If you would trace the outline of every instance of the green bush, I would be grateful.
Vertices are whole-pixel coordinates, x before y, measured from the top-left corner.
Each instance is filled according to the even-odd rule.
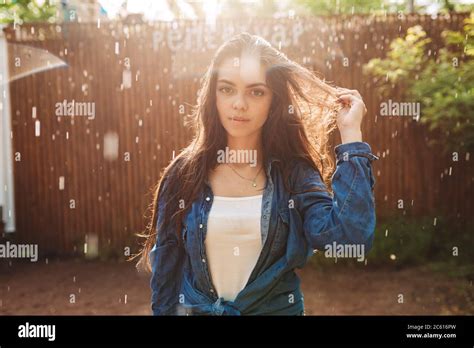
[[[406,37],[395,39],[392,43],[385,59],[376,58],[369,61],[364,67],[364,73],[372,75],[375,83],[375,89],[385,98],[389,97],[395,87],[399,90],[404,101],[420,102],[421,116],[420,122],[427,125],[429,130],[440,132],[442,136],[434,138],[431,142],[441,144],[445,152],[465,150],[474,151],[474,14],[465,20],[463,31],[459,32],[446,30],[442,32],[442,37],[445,47],[441,48],[436,55],[428,52],[431,39],[426,37],[426,32],[418,25],[408,29]]]
[[[380,265],[392,264],[397,266],[418,265],[428,261],[433,240],[436,228],[434,225],[434,219],[421,218],[415,221],[409,220],[405,217],[397,217],[385,222],[381,222],[377,224],[375,235],[373,248],[368,257],[368,262]]]
[[[55,4],[50,4],[50,1],[45,1],[43,4],[36,1],[26,0],[3,0],[0,4],[0,23],[16,23],[20,25],[26,22],[37,22],[46,21],[52,23],[56,21],[56,16],[57,8]]]
[[[474,246],[472,234],[464,222],[442,217],[425,217],[420,218],[399,216],[382,219],[377,223],[373,246],[367,256],[367,266],[371,268],[391,266],[397,269],[414,266],[426,266],[434,270],[444,271],[454,276],[464,276],[470,278],[474,277]],[[311,258],[310,263],[318,268],[345,267],[364,267],[366,263],[350,258],[340,258],[336,260],[332,258],[326,258],[323,251],[319,251]]]
[[[393,89],[397,87],[401,90],[405,90],[413,84],[414,78],[421,73],[429,58],[425,53],[426,47],[432,40],[426,37],[426,33],[420,25],[408,28],[406,38],[397,38],[390,43],[390,48],[385,59],[375,58],[370,60],[367,64],[363,66],[363,73],[373,75],[374,86],[384,99],[390,97],[393,92]]]

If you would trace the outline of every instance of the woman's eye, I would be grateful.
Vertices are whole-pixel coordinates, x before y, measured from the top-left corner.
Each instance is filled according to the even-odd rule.
[[[259,97],[265,95],[265,91],[264,91],[260,89],[255,89],[257,90],[252,90],[252,94],[255,96]],[[219,88],[219,91],[225,94],[228,94],[232,92],[232,88],[228,87],[223,87]]]
[[[222,87],[218,90],[226,94],[229,93],[226,91],[231,89],[228,87]]]
[[[262,96],[266,93],[262,90],[256,89],[258,90],[254,90],[252,91],[256,93],[253,94],[257,96]]]

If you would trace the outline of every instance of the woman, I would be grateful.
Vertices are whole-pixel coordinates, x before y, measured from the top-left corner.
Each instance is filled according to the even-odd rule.
[[[371,247],[375,225],[375,210],[373,194],[374,179],[370,162],[376,158],[367,143],[363,142],[360,127],[366,108],[358,91],[331,87],[305,68],[292,61],[262,38],[244,32],[225,42],[217,51],[203,79],[196,106],[192,113],[195,136],[191,142],[165,169],[156,190],[153,215],[139,263],[151,269],[152,309],[154,315],[304,315],[304,304],[299,279],[294,270],[303,267],[315,249],[322,250],[335,243],[361,245],[366,252]],[[343,143],[335,147],[337,168],[331,179],[333,164],[327,150],[328,136],[336,124]]]

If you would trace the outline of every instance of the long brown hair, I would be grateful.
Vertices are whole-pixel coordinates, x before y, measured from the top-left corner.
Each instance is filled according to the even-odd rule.
[[[156,241],[157,233],[163,227],[173,222],[180,243],[183,218],[198,195],[210,170],[216,167],[218,150],[224,149],[227,142],[226,132],[219,119],[216,103],[216,85],[218,68],[225,59],[239,57],[243,52],[257,54],[266,70],[266,82],[273,94],[269,115],[262,129],[263,159],[270,155],[279,158],[286,184],[291,169],[286,164],[296,157],[305,161],[320,173],[327,188],[331,191],[330,178],[335,165],[328,151],[328,136],[335,128],[335,115],[339,108],[335,95],[335,88],[308,69],[291,60],[261,37],[244,32],[233,37],[221,45],[216,52],[206,72],[200,81],[201,86],[196,103],[186,124],[194,129],[194,137],[188,146],[166,166],[154,191],[151,219],[145,233],[139,236],[146,238],[140,253],[132,257],[141,256],[137,266],[144,266],[146,270],[151,270],[149,254]],[[158,198],[162,195],[165,203],[163,225],[157,229]],[[167,179],[166,192],[160,190]]]

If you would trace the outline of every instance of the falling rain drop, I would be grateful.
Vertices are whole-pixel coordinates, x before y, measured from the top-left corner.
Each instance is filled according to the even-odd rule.
[[[41,121],[37,120],[35,122],[35,136],[38,137],[40,136],[40,122]]]
[[[119,143],[119,137],[117,133],[115,132],[107,132],[104,136],[104,158],[107,160],[112,161],[117,159],[118,157]]]

